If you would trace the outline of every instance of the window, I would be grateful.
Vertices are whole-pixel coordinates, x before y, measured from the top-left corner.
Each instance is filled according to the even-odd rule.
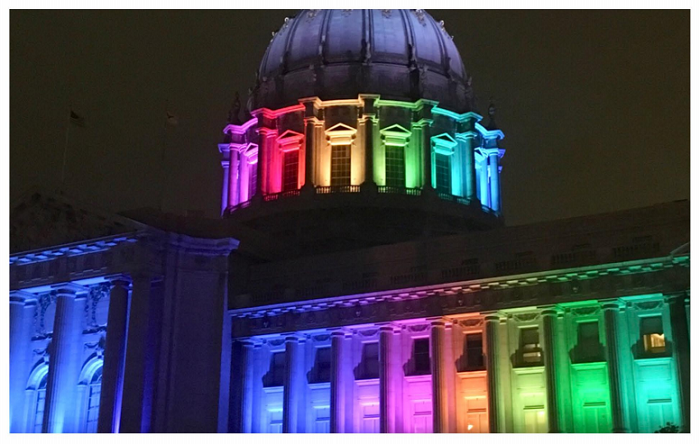
[[[346,186],[350,185],[350,145],[332,145],[331,150],[331,186]]]
[[[435,177],[436,190],[441,193],[451,194],[451,165],[449,156],[443,154],[435,153],[435,163],[436,179]]]
[[[373,379],[379,377],[379,346],[378,342],[364,343],[363,345],[360,377],[357,379]]]
[[[331,376],[331,347],[321,347],[316,349],[313,378],[312,383],[330,382]]]
[[[85,433],[96,433],[97,431],[99,408],[102,378],[102,372],[103,368],[101,365],[94,373],[90,381],[88,389],[88,396]]]
[[[520,348],[522,355],[522,362],[525,364],[541,364],[542,360],[542,355],[539,340],[539,331],[537,327],[529,327],[520,329]]]
[[[466,365],[464,365],[465,371],[480,370],[484,369],[483,342],[481,333],[465,334],[464,350],[466,357]]]
[[[413,340],[413,375],[419,375],[430,374],[431,370],[430,365],[430,343],[429,338],[421,338]]]
[[[576,355],[578,362],[588,362],[596,360],[602,360],[599,333],[599,325],[597,321],[579,322],[578,325]]]
[[[283,159],[283,191],[290,191],[298,189],[298,179],[299,157],[299,150],[284,152]]]
[[[285,352],[276,352],[272,354],[269,373],[268,374],[268,379],[265,385],[266,387],[277,386],[284,386],[285,356]]]
[[[653,316],[651,317],[643,317],[640,321],[640,329],[644,346],[644,352],[652,354],[664,353],[666,349],[665,337],[664,336],[661,316]]]
[[[48,377],[48,372],[44,374],[44,375],[37,386],[36,391],[36,399],[34,411],[34,418],[33,433],[41,433],[43,424],[45,404],[46,392],[47,381]]]
[[[386,186],[401,188],[405,187],[405,150],[404,146],[398,146],[386,145],[386,152],[385,160],[386,164]]]
[[[249,164],[248,167],[249,168],[248,173],[249,185],[248,183],[249,191],[248,195],[250,200],[255,194],[257,186],[257,163]]]

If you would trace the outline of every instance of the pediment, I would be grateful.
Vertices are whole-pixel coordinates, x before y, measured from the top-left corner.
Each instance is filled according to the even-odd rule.
[[[291,143],[295,142],[299,142],[304,136],[303,134],[296,132],[292,130],[287,130],[281,134],[277,139],[278,143],[283,144]]]
[[[357,132],[357,129],[342,123],[338,123],[325,131],[327,135],[340,134],[349,134],[347,133],[353,134]]]
[[[451,136],[447,133],[443,133],[441,134],[433,137],[432,139],[434,142],[439,144],[452,146],[457,144],[457,143],[456,139]]]
[[[49,193],[38,190],[33,190],[25,194],[14,203],[10,211],[10,250],[11,254],[73,243],[123,234],[133,233],[142,229],[145,225],[118,215],[107,213],[83,204],[78,204],[62,194]]]
[[[380,130],[380,134],[390,134],[396,136],[402,136],[406,138],[411,137],[411,131],[405,128],[398,124],[395,124]]]

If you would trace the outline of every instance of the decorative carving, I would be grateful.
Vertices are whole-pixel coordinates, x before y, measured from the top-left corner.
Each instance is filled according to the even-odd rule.
[[[322,335],[318,335],[313,337],[313,340],[316,342],[326,342],[330,339],[330,335],[326,334]]]
[[[663,301],[661,300],[658,300],[654,301],[650,301],[644,302],[634,303],[634,307],[635,309],[644,311],[657,309],[662,307],[663,305]]]
[[[597,305],[593,306],[575,308],[571,309],[572,314],[576,316],[586,316],[596,314],[600,311],[600,307]]]
[[[103,284],[90,288],[89,295],[87,302],[85,305],[86,322],[89,327],[97,327],[98,325],[96,319],[96,311],[99,301],[109,295],[109,284]]]
[[[420,24],[424,26],[427,26],[425,19],[425,11],[421,9],[417,9],[413,11],[417,18]]]
[[[86,349],[93,349],[95,353],[98,358],[103,359],[104,352],[106,339],[104,335],[101,335],[97,342],[91,343],[86,343],[85,346]]]
[[[308,11],[307,15],[307,19],[308,21],[312,21],[318,14],[320,10],[318,9],[312,9]]]
[[[427,324],[416,324],[415,325],[411,325],[407,328],[411,331],[414,332],[422,332],[428,329],[429,325]]]
[[[378,333],[379,329],[372,329],[370,330],[362,330],[358,331],[359,334],[365,337],[370,337],[374,336]]]
[[[459,325],[463,327],[472,328],[482,326],[484,321],[483,318],[471,318],[469,319],[462,319],[458,321]]]
[[[381,9],[383,17],[388,18],[392,17],[391,16],[391,9]]]
[[[276,339],[270,340],[268,341],[271,346],[279,346],[283,344],[284,344],[285,340],[284,338],[279,338],[281,339]]]
[[[517,322],[531,322],[539,319],[540,315],[541,314],[534,312],[536,313],[524,313],[514,314],[513,316]]]

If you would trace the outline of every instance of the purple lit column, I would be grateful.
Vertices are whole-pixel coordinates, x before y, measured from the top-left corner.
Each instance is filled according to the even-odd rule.
[[[345,333],[342,331],[333,331],[331,335],[331,370],[330,393],[330,411],[331,409],[330,429],[331,433],[344,433],[345,409],[345,383],[343,363],[344,361],[344,351]]]
[[[619,332],[618,325],[618,318],[620,310],[620,306],[618,302],[610,302],[603,305],[605,329],[608,375],[609,379],[613,428],[613,433],[624,433],[629,432],[629,428],[626,422],[626,407],[623,395],[620,368],[618,346],[618,338]]]
[[[445,333],[445,323],[441,320],[432,321],[431,328],[430,346],[431,352],[432,394],[433,410],[433,433],[444,433],[449,432],[449,423],[447,401],[448,394],[446,388],[446,375],[444,363]]]
[[[301,392],[300,381],[300,377],[301,364],[303,356],[299,341],[296,336],[287,336],[285,342],[285,375],[283,405],[283,433],[296,433],[298,429],[299,417],[299,403]]]
[[[230,179],[229,190],[229,206],[236,206],[239,202],[238,190],[239,182],[239,158],[240,154],[237,150],[233,149],[230,152],[230,168],[229,175]]]
[[[223,171],[222,192],[221,211],[222,215],[224,214],[229,205],[228,206],[229,176],[229,160],[222,160],[221,164]]]
[[[393,352],[393,337],[394,335],[392,326],[385,325],[380,327],[379,338],[379,393],[380,415],[380,433],[393,433],[395,430],[394,411],[395,413],[394,398],[394,386],[395,382],[394,373],[392,370]]]
[[[498,315],[492,314],[485,317],[486,331],[486,360],[487,380],[488,398],[489,432],[494,433],[500,432],[498,417],[498,374],[499,370],[498,365],[498,330],[500,319]]]
[[[81,313],[79,309],[75,291],[71,288],[61,288],[56,291],[56,308],[52,341],[50,347],[50,359],[46,393],[43,428],[43,432],[52,433],[72,432],[72,419],[75,413],[74,408],[74,397],[78,380],[77,370],[79,357],[77,351],[80,346],[81,324]]]
[[[556,329],[555,325],[558,312],[554,309],[547,309],[542,312],[543,324],[543,348],[546,382],[547,410],[548,424],[550,433],[560,433],[558,413],[559,415],[559,404],[557,398],[556,371],[556,352],[555,343]]]
[[[98,433],[115,433],[119,431],[119,421],[121,410],[121,405],[126,349],[126,336],[128,319],[129,297],[129,282],[123,279],[116,279],[111,282],[107,329],[100,401],[98,423]]]

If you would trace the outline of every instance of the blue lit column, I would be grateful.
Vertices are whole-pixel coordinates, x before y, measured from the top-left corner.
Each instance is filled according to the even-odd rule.
[[[23,418],[26,383],[30,372],[32,325],[36,302],[32,294],[20,291],[11,291],[10,296],[10,334],[9,341],[10,357],[9,362],[10,384],[10,433],[23,433]]]
[[[556,371],[556,349],[555,344],[557,311],[554,309],[547,309],[541,313],[543,321],[543,347],[545,371],[547,404],[547,412],[549,433],[558,433],[561,431],[559,425],[559,404],[557,398]]]
[[[241,395],[241,410],[240,414],[241,422],[239,429],[241,433],[248,433],[252,432],[253,414],[253,390],[255,366],[254,357],[254,344],[248,341],[244,341],[241,345],[241,356],[239,365],[242,370]]]
[[[447,396],[452,395],[447,393],[446,386],[446,373],[444,364],[445,332],[445,322],[441,320],[432,321],[430,339],[431,361],[432,391],[433,417],[433,433],[445,433],[449,432],[449,422],[447,404]]]
[[[299,408],[301,391],[300,382],[300,373],[303,356],[303,351],[300,346],[299,339],[295,336],[288,336],[285,340],[285,373],[283,407],[283,433],[297,433],[299,421]]]
[[[105,345],[104,360],[98,422],[98,433],[115,433],[119,431],[119,421],[121,410],[121,405],[126,347],[126,338],[129,302],[129,282],[123,279],[116,279],[111,282],[107,329]]]
[[[602,306],[604,313],[606,345],[608,373],[610,389],[612,420],[614,433],[625,433],[630,431],[626,420],[626,404],[623,396],[621,376],[618,352],[618,334],[619,336],[618,321],[620,307],[618,302],[608,302]]]
[[[78,378],[78,365],[80,358],[78,354],[80,346],[82,311],[76,297],[75,288],[63,288],[56,290],[56,308],[52,341],[50,347],[50,359],[46,393],[43,432],[52,433],[72,432],[73,420],[75,415],[74,400]]]
[[[488,160],[488,164],[490,179],[490,206],[495,212],[500,212],[500,182],[498,164],[498,149],[493,149],[489,151]]]
[[[330,429],[331,433],[344,433],[345,409],[345,385],[344,370],[343,366],[344,360],[344,351],[345,333],[342,331],[333,331],[331,335],[331,370],[330,393],[330,411],[331,409]]]

